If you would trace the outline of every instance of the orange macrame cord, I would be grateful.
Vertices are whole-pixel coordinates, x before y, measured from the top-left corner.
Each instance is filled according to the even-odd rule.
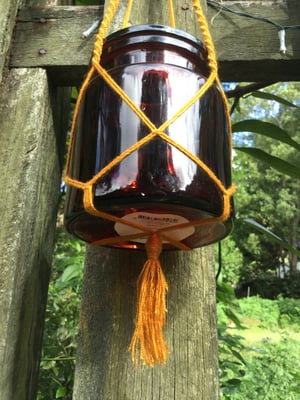
[[[148,258],[138,280],[138,300],[136,320],[136,328],[129,349],[132,353],[133,362],[138,365],[139,355],[143,362],[151,366],[155,363],[164,363],[169,353],[162,331],[165,321],[166,311],[165,296],[168,289],[164,275],[159,262],[159,256],[163,240],[167,241],[180,250],[191,250],[185,245],[169,236],[170,231],[190,226],[198,226],[228,219],[231,210],[230,199],[234,191],[234,184],[227,189],[210,168],[196,156],[170,138],[164,131],[193,104],[198,101],[215,82],[218,87],[224,103],[229,132],[229,144],[231,150],[232,135],[229,110],[227,100],[219,79],[215,50],[206,19],[199,0],[193,0],[193,6],[208,55],[208,64],[210,68],[210,74],[204,84],[190,100],[168,120],[159,127],[155,126],[144,113],[128,96],[100,64],[104,38],[118,6],[118,0],[111,0],[106,10],[97,34],[90,68],[81,88],[74,113],[66,167],[65,182],[84,191],[84,208],[91,215],[121,223],[139,229],[141,233],[104,239],[91,243],[95,245],[111,245],[139,238],[147,238],[146,247]],[[132,153],[156,137],[158,137],[176,148],[201,168],[217,186],[223,197],[223,210],[220,216],[198,220],[159,229],[155,232],[144,226],[120,218],[97,209],[93,203],[93,186],[98,180]],[[96,72],[102,78],[136,114],[149,130],[149,134],[144,137],[114,159],[96,174],[93,178],[86,182],[82,182],[72,178],[69,175],[71,156],[80,104],[91,79]],[[133,0],[128,0],[128,5],[124,20],[123,27],[127,27]],[[170,15],[170,25],[175,27],[175,20],[172,0],[168,0]]]

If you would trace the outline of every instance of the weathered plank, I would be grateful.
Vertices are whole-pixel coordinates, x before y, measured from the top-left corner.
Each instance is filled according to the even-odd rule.
[[[93,47],[94,37],[93,35],[83,41],[82,37],[82,33],[96,20],[102,16],[103,11],[103,7],[88,7],[61,6],[50,8],[26,9],[20,11],[16,28],[15,44],[12,49],[10,67],[17,67],[21,66],[32,67],[42,67],[47,68],[51,78],[55,83],[66,86],[79,84],[82,80],[87,68]]]
[[[69,89],[49,87],[47,72],[42,68],[26,69],[7,69],[12,35],[18,8],[24,5],[45,5],[46,0],[12,0],[0,2],[0,171],[0,206],[1,214],[0,237],[0,382],[0,400],[36,400],[37,382],[48,285],[54,240],[57,204],[59,196],[59,186],[63,159],[65,136],[67,130],[70,93]]]
[[[0,359],[1,370],[0,375],[1,400],[27,400],[35,398],[44,315],[51,264],[60,178],[61,174],[54,123],[52,115],[52,102],[56,99],[50,96],[46,72],[41,68],[12,70],[3,82],[0,92],[0,173],[0,205],[1,215],[0,238],[1,269],[0,278]],[[63,137],[63,132],[57,132],[58,136]],[[61,129],[66,129],[65,125],[61,124]]]
[[[2,71],[6,63],[11,41],[12,34],[15,26],[15,20],[17,13],[21,0],[11,0],[13,1],[5,2],[1,1],[0,4],[0,83],[2,79]]]
[[[167,301],[167,324],[164,330],[171,352],[165,366],[141,367],[136,371],[127,351],[134,328],[134,322],[136,303],[136,283],[138,275],[146,259],[145,253],[141,251],[134,251],[99,248],[88,246],[84,275],[80,323],[80,333],[77,356],[73,400],[212,400],[219,399],[215,284],[213,250],[211,246],[189,252],[176,251],[163,253],[160,258],[169,286]],[[165,8],[155,16],[146,6],[150,4],[148,0],[140,0],[134,12],[138,21],[147,16],[159,24],[166,13],[167,2],[163,2]],[[155,10],[156,1],[151,2],[151,9]],[[182,24],[183,28],[188,29],[188,25]],[[118,14],[117,21],[121,19]]]
[[[81,37],[83,33],[103,12],[102,7],[56,7],[52,8],[26,9],[20,11],[16,28],[14,45],[12,50],[10,63],[11,67],[45,67],[57,83],[62,85],[79,84],[86,70],[93,47],[93,35],[84,41]],[[216,47],[219,61],[221,78],[225,81],[300,80],[300,49],[299,30],[287,30],[286,35],[286,41],[287,49],[286,54],[280,54],[277,29],[270,24],[223,12],[218,14],[215,9],[208,7],[208,18]],[[222,4],[228,5],[237,10],[268,18],[282,25],[293,25],[300,24],[300,4],[298,0],[271,1],[223,1]],[[182,8],[182,1],[175,0],[176,26],[189,25],[189,32],[199,37],[198,29],[191,4],[187,10]],[[140,22],[154,22],[157,15],[162,14],[160,2],[156,0],[150,2]],[[139,2],[135,6],[131,20],[133,24],[137,23],[134,12],[138,12],[141,6]],[[162,23],[169,24],[167,11],[161,17]]]

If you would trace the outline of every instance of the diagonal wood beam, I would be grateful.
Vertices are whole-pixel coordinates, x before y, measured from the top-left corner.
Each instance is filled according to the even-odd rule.
[[[61,7],[23,9],[19,12],[15,32],[15,38],[11,53],[10,67],[42,67],[47,69],[51,77],[56,84],[66,86],[80,84],[86,71],[93,47],[94,35],[84,40],[80,36],[96,20],[103,15],[103,7],[85,7],[59,6]],[[215,9],[208,7],[208,17],[218,56],[221,79],[225,81],[283,81],[300,80],[300,29],[286,30],[286,54],[280,54],[277,28],[269,24],[222,11],[218,16]],[[244,11],[259,16],[268,18],[282,25],[295,25],[300,24],[300,2],[296,0],[276,0],[271,1],[223,1],[222,3],[240,11]],[[181,9],[179,18],[190,19],[195,28],[194,34],[199,37],[191,6],[187,9]]]

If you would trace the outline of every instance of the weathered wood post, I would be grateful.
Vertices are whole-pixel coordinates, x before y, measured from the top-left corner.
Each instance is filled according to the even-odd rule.
[[[17,10],[22,2],[17,0],[0,3],[0,81],[2,77],[0,92],[0,207],[1,213],[0,236],[0,363],[0,400],[27,400],[36,398],[37,381],[44,316],[51,263],[62,161],[63,148],[61,144],[67,128],[66,119],[68,112],[65,106],[69,104],[62,89],[55,89],[48,85],[47,72],[42,68],[30,69],[25,68],[8,70],[5,66],[7,61]]]
[[[168,311],[167,326],[165,331],[171,354],[165,366],[145,367],[141,366],[136,371],[127,350],[134,328],[134,323],[136,300],[136,283],[138,275],[145,261],[145,253],[92,247],[88,247],[87,252],[83,286],[80,325],[80,334],[77,356],[73,400],[159,400],[183,399],[200,400],[218,400],[218,366],[214,264],[212,246],[186,253],[175,251],[162,254],[161,261],[169,286],[167,302]],[[169,24],[167,2],[153,1],[136,1],[131,20],[135,23],[158,23]],[[175,1],[177,27],[191,31],[190,26],[197,26],[194,20],[189,19],[181,6],[181,2]],[[120,29],[121,13],[114,23],[113,30]],[[121,9],[123,12],[127,1],[121,1]]]

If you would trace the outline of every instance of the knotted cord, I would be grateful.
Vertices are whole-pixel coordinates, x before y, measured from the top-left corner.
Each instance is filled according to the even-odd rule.
[[[165,322],[166,314],[165,294],[168,288],[164,275],[159,262],[159,256],[162,246],[162,240],[167,241],[180,250],[191,250],[184,243],[171,237],[168,232],[191,226],[198,226],[228,220],[231,210],[230,199],[234,191],[234,185],[226,188],[221,181],[209,167],[200,159],[167,135],[165,131],[168,127],[196,102],[197,102],[210,87],[215,84],[218,88],[224,103],[229,133],[229,142],[231,150],[231,127],[228,103],[219,78],[215,49],[208,25],[199,0],[193,0],[193,7],[202,35],[203,41],[207,51],[207,56],[210,73],[202,87],[169,119],[157,128],[145,114],[132,100],[101,65],[100,62],[104,40],[109,26],[116,12],[118,5],[118,0],[111,0],[107,8],[96,36],[90,68],[79,93],[74,113],[66,167],[65,183],[83,191],[83,201],[85,209],[90,215],[126,225],[141,231],[133,234],[107,238],[95,241],[91,244],[98,245],[112,245],[140,238],[147,238],[146,247],[148,258],[138,280],[138,306],[136,320],[136,328],[129,349],[132,353],[132,358],[137,366],[139,353],[141,360],[151,366],[155,363],[164,363],[169,352],[162,331]],[[154,230],[135,222],[124,219],[98,209],[94,206],[93,187],[96,182],[127,157],[155,138],[159,138],[177,149],[194,162],[215,184],[221,192],[223,199],[223,210],[220,216],[199,219]],[[94,176],[85,183],[69,176],[71,158],[80,106],[89,84],[96,72],[103,79],[135,113],[149,130],[149,133],[112,160]],[[133,0],[128,0],[123,26],[128,26]],[[168,0],[170,15],[170,25],[175,28],[175,20],[172,0]]]

